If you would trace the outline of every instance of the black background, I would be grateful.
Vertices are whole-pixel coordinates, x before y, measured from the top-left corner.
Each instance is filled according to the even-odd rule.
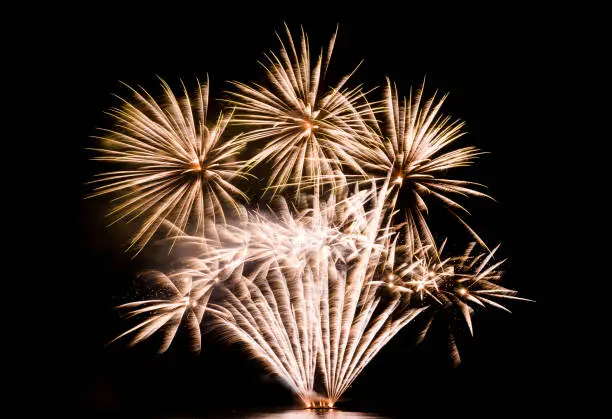
[[[121,344],[105,345],[125,327],[111,307],[130,298],[136,273],[153,261],[123,253],[128,229],[120,226],[105,228],[106,199],[84,200],[95,169],[85,148],[91,146],[97,128],[109,122],[102,113],[118,101],[111,95],[127,93],[119,81],[157,91],[159,75],[177,89],[181,78],[188,87],[210,75],[212,97],[222,97],[230,80],[263,81],[265,76],[257,62],[267,50],[279,48],[275,33],[287,22],[295,37],[301,23],[310,37],[312,53],[327,43],[338,22],[339,31],[328,77],[330,84],[365,60],[353,78],[368,88],[381,86],[388,75],[404,94],[426,78],[426,92],[451,93],[442,111],[466,122],[467,135],[459,142],[491,152],[455,176],[485,183],[498,202],[471,199],[469,223],[490,243],[502,242],[501,255],[508,258],[504,283],[537,303],[511,303],[512,314],[490,309],[475,316],[475,337],[461,340],[462,365],[452,369],[444,347],[433,338],[415,347],[409,325],[382,350],[338,403],[340,408],[389,412],[398,416],[456,413],[487,416],[495,412],[550,411],[561,405],[552,399],[566,370],[562,339],[556,332],[563,320],[551,313],[551,288],[559,287],[562,280],[553,269],[551,242],[552,173],[547,167],[555,141],[549,129],[554,117],[543,111],[557,82],[553,69],[564,37],[556,28],[554,11],[514,6],[471,9],[405,6],[405,11],[382,4],[333,9],[323,4],[278,7],[264,5],[246,8],[229,3],[191,8],[172,4],[135,8],[100,6],[85,10],[56,10],[41,32],[41,51],[32,67],[44,89],[52,152],[49,172],[41,178],[54,180],[41,189],[33,210],[44,212],[52,229],[45,237],[49,260],[43,280],[50,289],[48,316],[38,316],[33,358],[51,370],[26,388],[63,412],[81,417],[135,417],[161,415],[196,415],[293,405],[292,394],[235,347],[227,347],[205,334],[202,353],[194,356],[180,337],[165,355],[156,356],[153,342],[130,349]],[[443,218],[432,228],[442,235],[457,228]]]

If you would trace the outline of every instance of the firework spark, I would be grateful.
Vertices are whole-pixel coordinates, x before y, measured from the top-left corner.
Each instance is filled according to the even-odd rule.
[[[140,250],[148,243],[165,220],[168,220],[184,231],[191,221],[194,225],[195,234],[204,234],[206,220],[218,216],[224,219],[226,207],[240,211],[234,196],[246,197],[230,180],[243,176],[239,171],[241,164],[234,159],[244,145],[236,138],[223,139],[225,129],[232,116],[220,113],[214,125],[207,127],[206,120],[209,106],[208,99],[208,81],[202,86],[199,82],[196,94],[190,97],[184,89],[184,98],[177,98],[166,83],[162,81],[164,96],[158,102],[145,91],[132,90],[134,101],[123,100],[123,107],[110,109],[109,115],[115,120],[115,128],[102,130],[105,134],[99,138],[102,146],[93,150],[101,154],[96,160],[122,165],[119,170],[99,174],[93,183],[100,184],[90,196],[114,194],[114,206],[109,215],[114,218],[113,223],[122,220],[131,221],[138,219],[142,221],[129,246]]]

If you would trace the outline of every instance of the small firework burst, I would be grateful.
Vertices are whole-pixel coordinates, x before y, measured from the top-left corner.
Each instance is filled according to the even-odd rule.
[[[390,264],[397,263],[396,267],[391,266],[390,271],[385,280],[388,286],[401,293],[412,307],[428,306],[433,317],[439,311],[450,311],[458,313],[465,321],[471,334],[473,334],[472,315],[475,307],[483,308],[488,305],[510,312],[501,302],[505,300],[533,301],[516,296],[517,292],[499,285],[503,272],[499,269],[506,260],[494,261],[494,256],[499,246],[490,251],[474,254],[477,242],[470,243],[462,256],[442,257],[446,241],[439,250],[432,246],[421,247],[415,251],[414,244],[403,246],[403,250],[410,249],[409,254],[403,254]],[[450,336],[452,358],[458,363],[460,358],[452,332]],[[428,322],[421,335],[423,338],[432,322]],[[388,253],[393,254],[393,249]]]

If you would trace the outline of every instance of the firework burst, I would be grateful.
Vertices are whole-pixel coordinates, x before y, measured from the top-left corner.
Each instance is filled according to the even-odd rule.
[[[149,242],[164,221],[168,220],[184,231],[192,221],[196,234],[203,234],[207,219],[218,217],[224,218],[227,207],[239,212],[235,196],[245,198],[244,194],[230,182],[233,178],[245,176],[239,173],[240,165],[235,159],[243,145],[237,138],[224,139],[224,131],[232,116],[220,114],[212,126],[207,125],[206,120],[209,106],[208,99],[208,82],[198,86],[196,94],[190,97],[184,89],[184,97],[178,98],[162,80],[164,94],[160,101],[154,99],[146,91],[131,89],[134,97],[133,101],[123,100],[123,107],[110,109],[109,115],[115,120],[115,128],[102,130],[101,147],[93,150],[102,155],[93,159],[121,165],[121,169],[100,174],[93,183],[100,184],[90,196],[114,194],[114,206],[109,215],[114,218],[113,222],[140,220],[140,225],[130,244],[140,250]]]
[[[390,249],[387,265],[388,274],[379,284],[385,284],[395,292],[400,293],[411,307],[430,307],[431,320],[439,311],[451,311],[463,318],[471,334],[473,334],[472,315],[474,311],[473,306],[483,308],[488,305],[510,312],[503,304],[503,300],[512,300],[533,301],[516,296],[517,292],[506,288],[499,284],[503,274],[500,267],[506,260],[494,261],[494,256],[500,245],[489,251],[475,254],[476,242],[471,242],[461,256],[442,257],[446,241],[441,246],[439,250],[434,246],[428,245],[422,247],[413,240],[413,229],[406,227],[404,244]],[[457,365],[460,361],[459,353],[453,334],[449,333],[449,339],[452,359]],[[425,336],[431,324],[430,320],[420,335],[420,340]]]
[[[126,311],[126,318],[133,318],[146,317],[135,326],[118,336],[113,341],[124,337],[131,336],[130,344],[134,345],[150,337],[158,331],[162,334],[162,343],[159,349],[159,353],[166,352],[176,335],[180,325],[184,322],[187,326],[192,340],[194,351],[200,351],[201,341],[200,324],[213,287],[216,282],[213,275],[201,276],[200,272],[186,269],[169,275],[156,271],[148,271],[143,274],[143,278],[147,283],[155,285],[158,291],[164,292],[170,295],[168,298],[139,301],[123,304],[117,307],[118,310]]]
[[[423,99],[423,88],[417,90],[415,94],[401,100],[395,87],[388,78],[384,93],[383,106],[369,110],[367,120],[371,122],[366,136],[360,137],[366,152],[361,149],[352,150],[355,159],[359,161],[364,171],[380,182],[390,176],[394,192],[389,195],[392,210],[399,203],[406,208],[406,218],[411,226],[418,230],[428,245],[436,246],[423,214],[429,211],[426,202],[427,197],[435,198],[446,206],[472,234],[482,246],[487,247],[479,237],[453,210],[468,211],[454,199],[453,195],[490,197],[474,188],[484,186],[473,182],[447,178],[445,174],[448,170],[471,165],[476,157],[484,153],[472,146],[451,150],[447,150],[454,142],[464,135],[463,124],[439,113],[446,96],[436,100],[436,94],[427,100]],[[379,124],[375,117],[378,112],[383,112],[383,123]]]
[[[348,151],[352,149],[362,150],[363,146],[355,139],[366,131],[364,116],[368,109],[360,87],[350,89],[345,86],[353,72],[344,77],[333,87],[326,92],[322,84],[331,57],[336,35],[331,38],[325,57],[322,50],[313,66],[307,37],[303,30],[298,50],[287,27],[287,46],[279,35],[281,46],[278,56],[273,52],[266,56],[267,63],[263,65],[267,73],[270,86],[252,85],[236,82],[230,103],[237,109],[236,124],[248,129],[242,140],[246,142],[266,140],[265,148],[249,160],[249,168],[267,161],[273,166],[268,177],[268,187],[276,192],[293,185],[298,194],[308,185],[314,184],[316,188],[325,183],[335,184],[335,178],[343,167],[362,173],[361,167]]]

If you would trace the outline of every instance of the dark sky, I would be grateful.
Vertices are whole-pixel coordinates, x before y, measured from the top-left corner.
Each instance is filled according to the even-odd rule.
[[[112,93],[126,93],[119,81],[156,91],[156,74],[176,86],[180,77],[188,85],[209,75],[213,97],[220,97],[231,80],[263,80],[264,75],[257,63],[266,51],[279,47],[274,34],[286,21],[294,32],[303,24],[314,50],[327,43],[338,22],[340,26],[328,80],[334,81],[364,60],[354,78],[368,88],[380,86],[389,75],[405,93],[426,78],[427,90],[451,93],[443,111],[465,121],[468,134],[460,144],[472,144],[490,152],[463,174],[469,179],[486,183],[497,202],[472,200],[470,221],[489,243],[502,242],[501,253],[507,259],[505,284],[537,302],[511,304],[512,314],[490,309],[475,316],[475,338],[462,340],[464,364],[453,370],[440,343],[432,339],[415,348],[409,327],[397,336],[376,358],[345,394],[347,407],[417,414],[463,412],[468,414],[533,409],[544,411],[549,403],[543,392],[555,382],[555,373],[564,370],[552,332],[556,318],[544,314],[552,279],[546,240],[549,232],[546,185],[550,180],[540,160],[553,141],[547,134],[548,117],[539,111],[551,88],[550,63],[558,51],[558,37],[546,22],[554,13],[513,6],[474,10],[432,8],[380,9],[378,4],[351,10],[326,10],[324,4],[303,5],[305,10],[261,6],[239,11],[236,3],[222,2],[214,7],[179,8],[171,4],[134,9],[100,7],[89,10],[54,11],[63,16],[49,23],[42,60],[48,70],[41,82],[52,85],[46,104],[56,114],[51,132],[57,144],[54,168],[55,188],[41,190],[41,198],[55,228],[47,243],[52,249],[54,321],[43,327],[41,339],[50,343],[37,355],[53,368],[54,383],[40,382],[33,391],[51,395],[54,403],[76,408],[80,417],[131,417],[156,413],[189,414],[262,406],[291,405],[291,395],[237,349],[227,347],[205,335],[203,352],[195,357],[180,340],[164,356],[155,356],[153,344],[130,349],[121,345],[105,346],[123,327],[112,307],[130,295],[135,274],[151,261],[122,253],[125,233],[121,227],[105,228],[106,199],[84,201],[94,171],[85,148],[92,145],[95,128],[108,123],[102,113],[117,102]],[[445,231],[444,221],[434,230]]]

